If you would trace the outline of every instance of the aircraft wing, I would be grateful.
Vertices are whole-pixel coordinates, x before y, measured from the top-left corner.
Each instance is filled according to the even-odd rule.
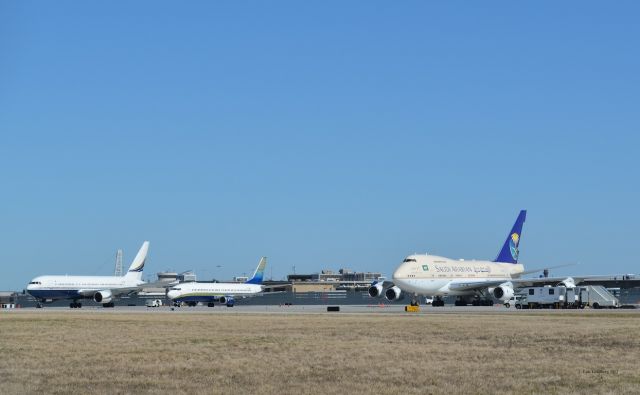
[[[386,289],[390,287],[393,287],[395,285],[393,281],[386,280],[382,282],[382,286],[385,290]],[[374,281],[374,283],[372,283],[372,285],[380,283],[378,281]]]
[[[569,264],[564,264],[553,266],[542,267],[522,272],[517,274],[516,277],[518,278],[524,275],[525,275],[542,272],[545,270],[549,270],[559,268],[577,265],[577,263],[567,263]]]
[[[179,284],[179,280],[174,280],[176,281],[161,281],[149,282],[141,284],[136,287],[140,290],[144,288],[169,288]]]
[[[449,284],[449,289],[453,291],[471,291],[475,290],[479,291],[484,290],[490,287],[495,287],[510,281],[508,280],[498,280],[496,281],[486,281],[464,282],[453,282]]]
[[[143,288],[140,286],[121,288],[120,287],[111,289],[112,288],[96,289],[81,289],[76,292],[85,297],[92,298],[96,292],[105,291],[110,291],[113,296],[117,296],[139,292]]]
[[[143,290],[141,289],[145,287],[139,286],[133,286],[135,287],[119,288],[111,289],[112,294],[116,296],[127,294],[133,294]]]
[[[98,289],[81,289],[77,291],[79,294],[85,297],[92,297],[95,293],[99,291]]]
[[[586,279],[591,278],[599,278],[602,276],[582,276],[578,277],[570,276],[566,276],[562,277],[549,277],[505,280],[465,282],[453,282],[449,285],[449,289],[456,291],[471,291],[475,290],[480,291],[492,287],[496,287],[506,283],[510,283],[514,289],[529,287],[549,285],[555,285],[568,280],[577,285]]]
[[[590,279],[601,279],[609,276],[603,276],[591,275],[589,276],[574,276],[554,277],[550,277],[519,279],[515,279],[511,281],[516,288],[523,287],[539,286],[550,285],[556,285],[564,281],[572,281],[576,285],[580,285],[584,281]]]

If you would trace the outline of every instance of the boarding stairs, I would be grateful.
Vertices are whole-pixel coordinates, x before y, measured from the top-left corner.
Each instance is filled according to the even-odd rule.
[[[589,306],[610,307],[618,307],[620,304],[618,299],[608,291],[605,287],[598,285],[592,285],[584,287],[588,289],[589,295]]]

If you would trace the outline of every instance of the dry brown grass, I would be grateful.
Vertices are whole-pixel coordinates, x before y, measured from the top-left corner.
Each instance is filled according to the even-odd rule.
[[[231,393],[235,394],[404,393],[415,394],[438,393],[640,393],[640,316],[636,314],[574,315],[551,314],[369,315],[314,314],[309,315],[225,314],[93,314],[82,312],[36,313],[0,314],[0,392],[4,394],[41,393]]]

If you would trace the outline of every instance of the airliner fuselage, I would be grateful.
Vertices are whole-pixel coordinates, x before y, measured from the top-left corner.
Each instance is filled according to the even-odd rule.
[[[486,282],[509,281],[516,275],[525,271],[522,264],[508,264],[489,261],[463,260],[455,260],[439,256],[429,255],[410,255],[397,267],[392,276],[394,284],[401,288],[402,290],[420,295],[438,296],[457,295],[473,295],[474,291],[464,290],[457,290],[451,285],[463,282],[481,284]]]

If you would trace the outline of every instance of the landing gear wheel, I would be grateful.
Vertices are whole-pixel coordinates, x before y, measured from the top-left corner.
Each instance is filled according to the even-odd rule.
[[[207,306],[213,308],[215,306],[213,302],[210,303],[209,302]]]
[[[42,303],[38,302],[36,306],[36,308],[42,308],[43,307]]]

